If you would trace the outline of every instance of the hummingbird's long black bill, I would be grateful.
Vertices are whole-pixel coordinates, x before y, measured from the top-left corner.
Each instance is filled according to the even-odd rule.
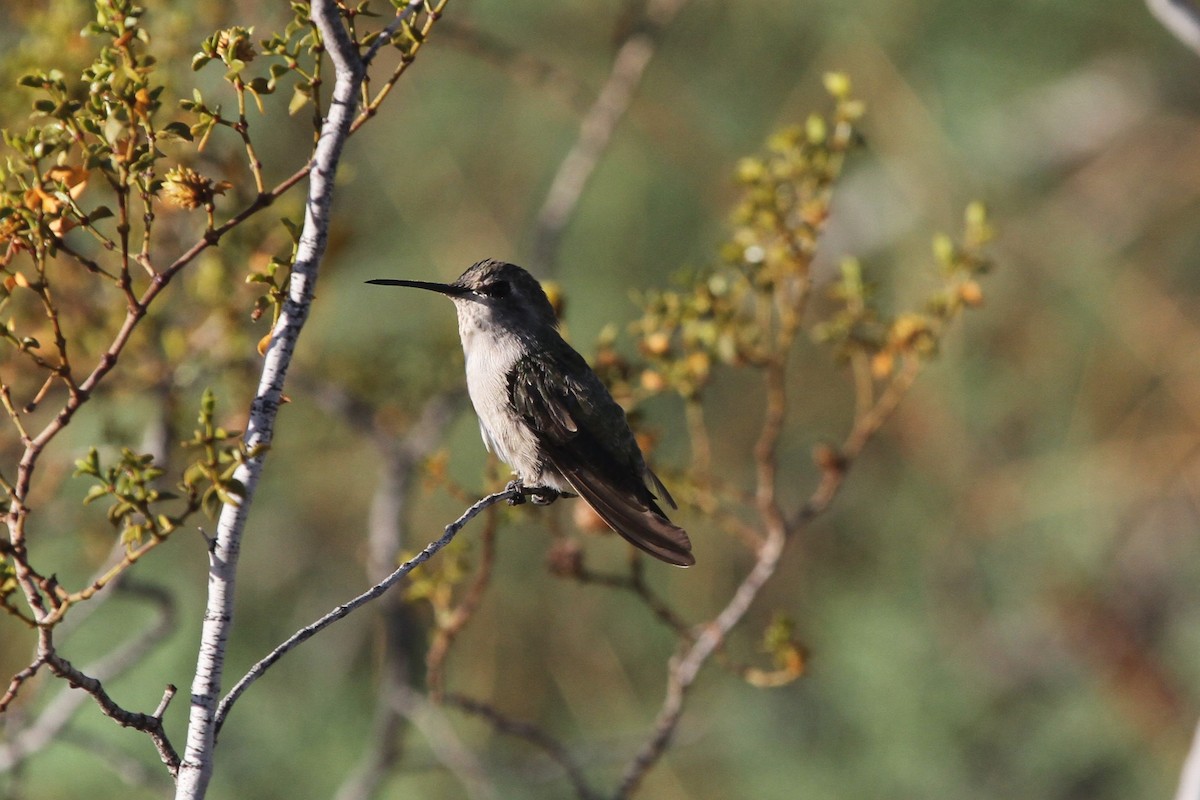
[[[472,293],[469,289],[458,285],[433,282],[398,279],[373,279],[365,282],[369,284],[407,287],[428,290],[452,297]]]

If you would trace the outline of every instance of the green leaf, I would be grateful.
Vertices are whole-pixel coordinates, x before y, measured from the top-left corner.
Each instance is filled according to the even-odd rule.
[[[187,141],[194,141],[190,126],[181,121],[175,121],[167,124],[161,131],[159,135],[164,134],[169,137],[178,138]]]
[[[289,104],[288,111],[289,115],[294,115],[310,102],[311,98],[311,88],[304,84],[300,84],[295,87],[292,99]]]
[[[145,533],[145,526],[142,524],[131,524],[122,531],[121,538],[121,543],[127,547],[133,547],[141,544]]]
[[[103,485],[94,485],[88,491],[83,500],[83,504],[87,505],[109,494],[107,487]]]

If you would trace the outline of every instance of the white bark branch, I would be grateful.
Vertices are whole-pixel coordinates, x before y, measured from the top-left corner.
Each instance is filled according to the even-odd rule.
[[[1200,724],[1198,724],[1192,743],[1182,769],[1180,780],[1174,800],[1200,800]]]
[[[1200,10],[1192,0],[1146,0],[1148,8],[1164,27],[1178,39],[1200,55]]]
[[[366,69],[344,26],[334,0],[314,0],[311,12],[336,72],[329,108],[313,155],[304,223],[289,284],[289,294],[271,338],[244,439],[251,455],[233,476],[245,489],[236,504],[226,504],[221,513],[210,559],[208,600],[202,629],[197,667],[192,688],[186,748],[177,779],[176,800],[198,800],[205,796],[213,767],[217,710],[226,646],[232,623],[236,571],[241,541],[268,447],[271,442],[288,367],[310,308],[319,265],[326,246],[336,169],[355,114],[357,99]]]

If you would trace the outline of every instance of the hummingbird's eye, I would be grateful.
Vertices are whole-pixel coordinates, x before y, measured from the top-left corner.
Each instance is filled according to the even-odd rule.
[[[502,280],[498,280],[483,286],[479,288],[479,293],[489,297],[500,298],[508,296],[510,292],[510,286],[508,282]]]

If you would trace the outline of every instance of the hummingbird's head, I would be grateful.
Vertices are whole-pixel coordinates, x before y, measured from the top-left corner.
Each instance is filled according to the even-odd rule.
[[[546,326],[557,328],[557,319],[552,306],[539,282],[523,268],[513,264],[487,258],[474,264],[452,283],[447,284],[408,280],[380,279],[367,281],[372,284],[404,286],[429,290],[448,296],[454,301],[461,320],[470,320],[480,327],[495,327],[515,331],[533,331]]]

